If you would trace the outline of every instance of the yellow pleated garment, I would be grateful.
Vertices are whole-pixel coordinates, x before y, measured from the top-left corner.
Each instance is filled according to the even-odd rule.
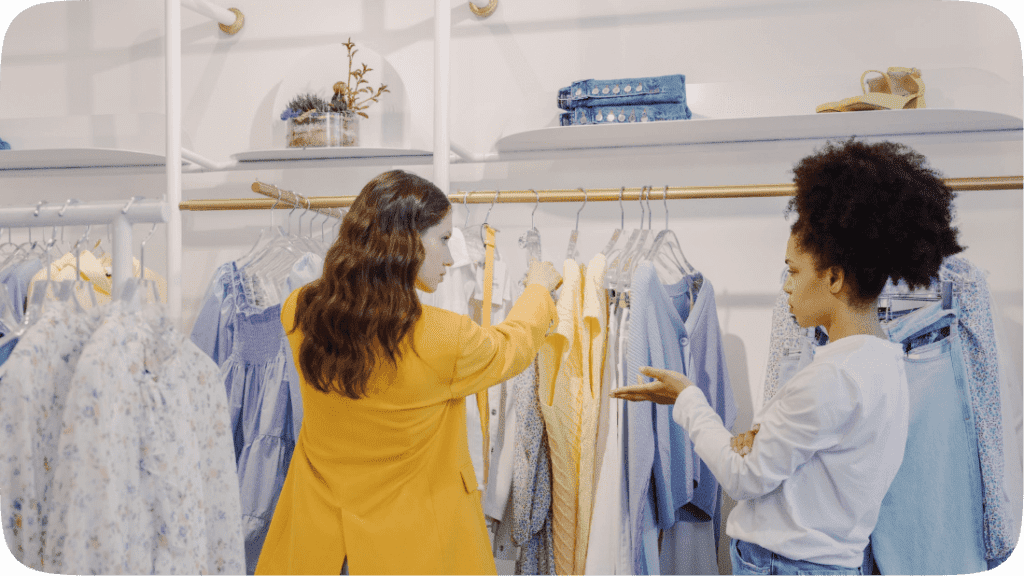
[[[564,264],[562,290],[556,306],[558,325],[554,334],[548,336],[538,355],[539,393],[542,414],[549,440],[552,470],[552,501],[555,568],[558,574],[575,574],[575,560],[580,452],[580,430],[583,386],[582,339],[579,329],[582,324],[582,272],[575,260],[567,259]]]
[[[601,396],[608,316],[607,293],[603,281],[606,265],[606,257],[599,253],[593,257],[585,268],[582,294],[583,310],[583,321],[581,325],[581,337],[582,366],[584,373],[581,396],[580,455],[574,574],[584,574],[585,570],[596,482],[595,468],[597,435],[600,418]]]
[[[108,256],[98,258],[87,250],[82,250],[77,257],[72,251],[51,263],[49,268],[50,280],[56,282],[72,280],[85,280],[92,286],[92,295],[76,288],[75,296],[81,306],[87,309],[92,307],[93,297],[98,305],[111,303],[112,279],[106,271],[112,266],[112,259]],[[160,301],[165,303],[167,298],[166,280],[148,268],[144,271],[145,279],[155,281]],[[45,267],[36,273],[30,282],[27,291],[27,297],[31,301],[34,294],[36,283],[47,280],[47,268]],[[133,257],[133,277],[139,275],[141,262]],[[55,298],[52,286],[47,288],[49,298]]]

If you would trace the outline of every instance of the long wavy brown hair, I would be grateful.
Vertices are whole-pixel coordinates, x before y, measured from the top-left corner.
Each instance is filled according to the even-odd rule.
[[[295,329],[301,329],[303,335],[298,364],[308,383],[321,392],[337,392],[354,400],[366,396],[371,375],[378,362],[385,360],[394,367],[401,357],[400,344],[423,312],[414,285],[425,254],[420,234],[443,219],[452,206],[446,195],[427,179],[399,170],[392,170],[379,175],[366,184],[343,219],[338,237],[326,254],[322,276],[301,290],[296,307]]]

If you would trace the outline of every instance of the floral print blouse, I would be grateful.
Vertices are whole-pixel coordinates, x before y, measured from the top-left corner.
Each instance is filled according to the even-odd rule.
[[[80,573],[243,573],[244,567],[238,486],[224,394],[216,365],[154,308],[135,309],[118,302],[83,313],[74,309],[74,304],[50,303],[38,323],[27,331],[0,372],[0,416],[4,531],[13,554],[26,565],[47,572]]]

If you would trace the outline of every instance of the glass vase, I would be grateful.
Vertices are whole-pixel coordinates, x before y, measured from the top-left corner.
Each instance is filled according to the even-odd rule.
[[[359,116],[353,113],[341,113],[331,112],[314,114],[288,119],[287,142],[288,147],[328,147],[359,146]]]

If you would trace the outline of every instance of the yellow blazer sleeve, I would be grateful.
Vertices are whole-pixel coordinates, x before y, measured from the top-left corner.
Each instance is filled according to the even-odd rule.
[[[452,397],[464,397],[478,392],[508,379],[522,372],[534,359],[552,322],[557,320],[555,305],[549,292],[541,285],[531,285],[526,288],[509,313],[504,322],[485,329],[464,314],[461,318],[456,355],[455,367],[450,387]]]

